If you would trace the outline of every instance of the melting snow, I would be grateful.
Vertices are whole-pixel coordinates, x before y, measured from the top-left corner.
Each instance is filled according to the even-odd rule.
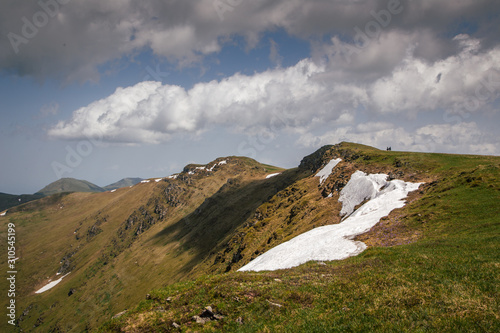
[[[209,169],[206,170],[209,171],[213,171],[214,167],[220,165],[224,165],[228,163],[226,162],[228,161],[224,160],[222,161],[221,161],[215,164]]]
[[[160,179],[155,179],[155,182],[159,182],[164,178],[158,178]]]
[[[178,174],[173,174],[175,175],[171,175],[166,178],[170,179],[176,179],[178,176]]]
[[[387,175],[383,174],[373,174],[367,175],[361,171],[356,171],[351,177],[348,183],[340,192],[339,200],[342,204],[342,209],[340,213],[341,216],[349,215],[353,212],[354,208],[365,200],[372,200],[379,192],[381,187],[390,184],[386,181]]]
[[[271,178],[280,174],[281,173],[272,173],[274,174],[270,174],[266,176],[266,179]]]
[[[68,273],[66,274],[57,280],[50,282],[46,285],[40,289],[35,292],[35,293],[39,294],[44,292],[52,288],[62,281],[62,279],[71,273]]]
[[[333,168],[342,160],[339,158],[335,159],[333,159],[314,176],[319,177],[320,177],[320,184],[322,184],[328,177],[332,172]]]
[[[312,260],[323,261],[344,259],[358,254],[366,249],[366,245],[361,242],[352,240],[355,236],[366,232],[376,225],[381,218],[388,215],[394,209],[405,206],[404,200],[409,192],[417,190],[421,183],[412,183],[399,180],[385,181],[387,175],[367,175],[363,173],[355,173],[341,193],[346,200],[342,210],[348,212],[353,203],[358,201],[362,197],[370,196],[371,200],[367,202],[339,224],[324,226],[313,229],[273,248],[243,267],[238,271],[255,271],[285,269],[297,266]],[[358,190],[361,194],[357,194]]]
[[[4,212],[0,214],[1,217],[2,215],[2,217],[6,215],[7,211],[4,211]]]
[[[142,180],[141,183],[148,183],[151,181],[149,180]]]

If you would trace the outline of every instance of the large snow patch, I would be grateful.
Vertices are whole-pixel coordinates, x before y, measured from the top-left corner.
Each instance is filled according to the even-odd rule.
[[[273,248],[243,267],[238,271],[256,271],[285,269],[297,266],[312,260],[324,261],[344,259],[358,254],[366,249],[366,245],[361,242],[352,240],[355,236],[366,232],[379,222],[382,217],[386,216],[394,209],[403,207],[405,204],[404,200],[409,192],[418,189],[420,183],[412,183],[399,180],[386,181],[387,175],[379,174],[369,175],[359,171],[352,175],[350,180],[341,192],[340,198],[344,198],[342,211],[350,215],[339,224],[324,226],[313,229]],[[351,214],[353,208],[367,198],[371,199]]]

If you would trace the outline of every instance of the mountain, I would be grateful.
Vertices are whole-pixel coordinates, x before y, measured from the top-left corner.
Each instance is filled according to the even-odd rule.
[[[184,331],[396,331],[419,330],[454,331],[498,331],[498,273],[500,157],[384,151],[350,142],[324,147],[304,158],[297,168],[285,170],[242,157],[219,158],[205,165],[189,164],[178,174],[105,193],[68,193],[48,197],[13,208],[0,219],[0,234],[6,237],[7,223],[15,224],[17,252],[23,255],[16,262],[16,318],[19,328],[30,331],[78,332],[82,331],[127,332],[175,331],[176,324]],[[321,227],[342,224],[350,218],[341,216],[345,202],[338,202],[361,171],[375,181],[358,183],[351,192],[352,216],[372,213],[365,207],[395,188],[391,182],[421,183],[417,190],[409,193],[405,205],[393,210],[368,232],[350,237],[358,247],[363,241],[368,248],[356,256],[334,261],[316,259],[292,268],[266,272],[243,272],[237,271],[273,248]],[[312,238],[303,247],[287,250],[291,256],[319,245],[324,239]],[[0,249],[7,251],[6,242],[1,242]],[[9,289],[5,278],[0,287]]]
[[[0,193],[0,212],[9,208],[17,206],[30,201],[36,200],[49,195],[65,192],[100,192],[114,190],[124,187],[132,186],[142,181],[142,178],[126,178],[102,188],[85,180],[79,180],[71,178],[63,178],[48,185],[36,193],[34,194],[12,195],[13,194]]]
[[[69,192],[104,192],[104,189],[96,185],[84,180],[79,180],[72,178],[62,178],[46,186],[42,189],[35,193],[36,194],[51,195],[56,193]]]
[[[144,179],[141,178],[125,178],[109,185],[103,187],[104,190],[109,191],[121,188],[135,185],[139,183]]]

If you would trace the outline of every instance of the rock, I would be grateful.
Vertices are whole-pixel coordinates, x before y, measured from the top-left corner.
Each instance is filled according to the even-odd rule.
[[[115,319],[118,318],[125,314],[128,310],[125,310],[116,314],[111,318]]]
[[[68,293],[68,297],[69,296],[73,295],[76,291],[75,289],[71,288]]]
[[[172,302],[172,298],[171,297],[167,297],[165,301],[167,302],[165,303],[171,303]]]
[[[146,295],[146,300],[150,300],[151,299],[151,295],[149,294]]]
[[[214,320],[220,320],[224,318],[221,314],[216,314],[211,306],[207,306],[199,316],[194,316],[191,318],[197,322],[197,323],[204,324],[207,322]]]
[[[196,323],[204,325],[202,324],[204,324],[208,321],[209,321],[211,320],[207,318],[207,319],[202,318],[199,316],[193,316],[192,319],[196,321]]]
[[[236,320],[236,321],[238,324],[243,325],[243,318],[242,317],[238,317]]]
[[[173,322],[172,325],[174,328],[180,328],[181,326],[175,322]]]

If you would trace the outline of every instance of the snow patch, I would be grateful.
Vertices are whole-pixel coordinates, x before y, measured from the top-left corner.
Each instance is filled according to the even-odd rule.
[[[63,278],[67,276],[67,275],[71,273],[68,273],[66,274],[57,280],[50,282],[46,285],[40,289],[34,292],[37,294],[43,293],[44,292],[52,288],[61,282]]]
[[[351,198],[345,201],[349,207],[360,198],[370,197],[371,199],[344,220],[338,224],[319,227],[298,236],[273,248],[238,270],[241,271],[256,271],[285,269],[297,266],[312,260],[320,261],[341,260],[358,254],[366,249],[366,244],[351,239],[370,230],[382,217],[386,216],[394,209],[403,207],[405,203],[404,199],[410,191],[417,190],[421,183],[412,183],[399,180],[386,181],[387,175],[354,175],[346,186],[345,198]],[[359,190],[363,194],[355,195],[355,189]]]
[[[155,179],[155,182],[159,182],[164,179],[162,178],[158,178],[160,179]]]
[[[356,171],[351,177],[348,183],[340,192],[339,200],[342,204],[342,209],[340,213],[341,216],[349,216],[354,210],[354,208],[365,200],[372,200],[379,192],[382,187],[390,184],[386,181],[387,175],[383,174],[372,174],[368,175],[361,171]]]
[[[268,179],[276,176],[280,174],[281,173],[272,173],[274,174],[270,174],[266,176],[266,179]]]
[[[0,213],[0,217],[2,217],[6,215],[7,211],[3,211],[5,212]]]
[[[323,183],[329,176],[332,172],[333,168],[342,160],[339,158],[335,159],[333,159],[314,176],[319,177],[320,177],[320,184],[324,184]]]
[[[178,174],[173,174],[175,175],[171,175],[166,178],[170,179],[176,179],[178,176]]]
[[[114,189],[109,192],[113,193],[116,192],[116,189]]]
[[[141,183],[148,183],[151,181],[149,180],[142,180]]]
[[[221,161],[217,164],[219,165],[223,165],[227,164],[227,161],[225,160]]]

